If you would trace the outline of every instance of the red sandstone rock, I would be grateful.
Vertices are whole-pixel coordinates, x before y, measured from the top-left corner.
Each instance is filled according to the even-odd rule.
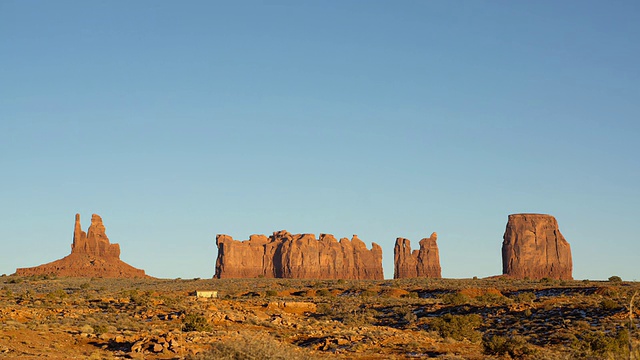
[[[420,246],[419,250],[411,250],[410,240],[403,238],[397,238],[394,250],[394,278],[413,278],[418,277],[437,278],[441,278],[441,270],[439,258],[439,252],[437,244],[437,235],[434,231],[429,238],[424,238],[419,242]]]
[[[516,278],[526,278],[537,279],[546,278],[572,280],[572,259],[570,246],[558,229],[557,221],[553,216],[540,214],[513,214],[508,217],[502,249],[503,267],[503,274]]]
[[[216,263],[215,278],[254,278],[258,277],[273,278],[335,279],[383,279],[382,262],[382,248],[373,242],[371,251],[355,234],[351,240],[344,238],[338,242],[332,235],[321,234],[318,240],[311,234],[291,234],[286,231],[278,231],[268,238],[263,235],[252,235],[249,240],[238,241],[226,235],[217,235],[216,240],[218,248],[218,255]]]
[[[20,268],[16,270],[16,274],[21,276],[42,275],[54,274],[58,276],[79,277],[135,278],[146,277],[144,270],[132,267],[119,259],[120,249],[118,244],[110,244],[101,217],[96,214],[92,214],[91,225],[86,233],[81,229],[80,216],[76,213],[73,241],[71,254],[59,260],[39,266],[28,268]]]

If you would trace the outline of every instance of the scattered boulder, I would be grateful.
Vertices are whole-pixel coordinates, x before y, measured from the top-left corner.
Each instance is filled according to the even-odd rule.
[[[546,278],[568,280],[572,280],[572,259],[570,246],[559,230],[556,219],[552,215],[536,214],[511,214],[508,219],[502,245],[503,274],[515,278],[522,278],[539,279]]]
[[[418,277],[435,278],[441,278],[441,268],[439,258],[439,252],[437,244],[437,235],[434,231],[429,238],[423,238],[419,243],[420,247],[419,250],[411,250],[410,240],[403,238],[397,238],[394,250],[394,278],[414,278]]]
[[[81,230],[80,215],[76,214],[71,254],[59,260],[31,268],[20,268],[16,270],[16,274],[21,276],[44,275],[52,275],[71,277],[94,277],[117,278],[142,278],[147,276],[143,270],[135,268],[120,260],[120,248],[118,244],[111,244],[106,234],[105,227],[100,216],[93,213],[90,226],[87,233]]]
[[[355,234],[351,240],[343,238],[338,241],[331,234],[321,234],[317,240],[313,234],[291,234],[285,230],[274,232],[272,236],[252,235],[249,240],[238,241],[227,235],[219,235],[215,238],[218,249],[215,278],[255,278],[259,277],[274,278],[327,279],[383,279],[382,258],[382,250],[380,246],[373,242],[371,251]]]

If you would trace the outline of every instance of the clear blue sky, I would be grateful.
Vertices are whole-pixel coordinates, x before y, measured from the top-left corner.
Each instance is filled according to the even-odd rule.
[[[92,212],[102,215],[111,241],[121,244],[122,259],[156,277],[212,277],[216,255],[215,234],[222,233],[238,238],[285,229],[293,233],[331,233],[340,238],[356,234],[369,245],[373,241],[383,246],[385,277],[393,277],[393,246],[397,236],[417,241],[437,231],[444,278],[480,277],[501,274],[501,243],[508,214],[526,211],[554,214],[573,251],[575,279],[605,279],[612,275],[640,281],[640,1],[188,1],[0,1],[0,8],[0,274],[58,259],[70,253],[75,212],[80,213],[86,231]]]

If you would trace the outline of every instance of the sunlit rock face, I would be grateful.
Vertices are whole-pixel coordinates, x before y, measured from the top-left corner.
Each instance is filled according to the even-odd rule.
[[[394,249],[394,278],[414,278],[418,277],[435,278],[441,278],[441,269],[439,257],[439,252],[437,244],[437,235],[434,231],[429,238],[423,238],[419,243],[420,246],[418,250],[411,250],[410,240],[403,238],[397,238]]]
[[[536,214],[513,214],[508,217],[502,248],[503,274],[515,278],[522,278],[539,279],[544,278],[572,280],[572,259],[570,246],[559,230],[556,219],[552,215]]]
[[[343,238],[339,241],[330,234],[321,234],[317,240],[313,234],[291,234],[284,230],[273,233],[269,238],[264,235],[252,235],[249,240],[238,241],[227,235],[217,235],[216,240],[218,251],[214,278],[255,278],[259,277],[272,278],[328,279],[383,279],[382,258],[382,248],[373,242],[371,251],[355,234],[351,240]]]
[[[117,278],[138,278],[147,277],[144,270],[135,268],[120,260],[120,248],[118,244],[111,244],[106,234],[106,230],[101,217],[96,214],[92,215],[91,223],[87,233],[81,230],[80,215],[76,214],[71,254],[59,260],[31,268],[18,268],[15,273],[22,276],[43,275],[53,275],[69,277],[94,277]]]

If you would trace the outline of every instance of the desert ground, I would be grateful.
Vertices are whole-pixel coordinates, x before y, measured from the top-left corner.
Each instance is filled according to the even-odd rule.
[[[413,279],[369,281],[264,279],[117,279],[1,276],[0,284],[0,358],[18,359],[375,359],[437,358],[442,359],[640,359],[637,304],[630,311],[631,297],[640,290],[640,283],[622,282],[617,276],[605,281],[514,280],[503,278],[477,279]],[[196,290],[218,291],[218,299],[204,299],[194,296]]]

